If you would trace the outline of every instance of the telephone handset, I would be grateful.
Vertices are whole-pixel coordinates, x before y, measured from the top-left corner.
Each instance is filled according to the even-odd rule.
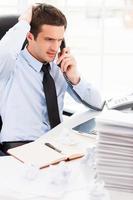
[[[61,44],[60,47],[60,53],[62,53],[63,48],[67,47],[66,46],[65,39],[63,39]],[[58,66],[59,66],[60,68],[61,64],[60,62]]]
[[[60,51],[62,52],[63,48],[67,47],[66,46],[65,41],[65,39],[63,39],[60,47]]]
[[[108,109],[114,109],[121,110],[129,108],[133,108],[133,93],[120,97],[116,98],[112,98],[108,100],[106,100],[106,104]]]

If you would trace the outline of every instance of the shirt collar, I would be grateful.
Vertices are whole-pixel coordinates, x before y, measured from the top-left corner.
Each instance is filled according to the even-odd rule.
[[[35,70],[38,72],[40,72],[42,67],[43,63],[42,63],[32,56],[29,52],[26,47],[25,47],[23,51],[22,52],[24,58],[33,69],[34,67],[34,71]]]

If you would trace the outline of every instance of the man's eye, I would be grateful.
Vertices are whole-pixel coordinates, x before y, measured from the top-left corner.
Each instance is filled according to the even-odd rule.
[[[49,38],[46,40],[51,41],[54,39]]]
[[[46,38],[43,40],[47,41],[51,41],[53,39],[49,38]]]

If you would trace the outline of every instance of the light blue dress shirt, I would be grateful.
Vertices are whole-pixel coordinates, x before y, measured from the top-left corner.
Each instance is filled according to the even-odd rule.
[[[47,111],[45,97],[42,84],[43,74],[41,71],[42,63],[37,60],[29,53],[27,49],[21,50],[22,45],[30,29],[30,25],[25,21],[20,21],[13,27],[9,30],[0,42],[0,114],[2,117],[3,125],[0,137],[0,142],[7,141],[32,140],[34,140],[41,136],[45,133],[50,130],[50,128]],[[71,94],[73,98],[78,101],[76,97],[70,89],[62,73],[57,65],[53,62],[50,62],[51,70],[50,72],[55,81],[56,88],[57,92],[58,103],[61,121],[62,121],[62,116],[65,92],[67,91]],[[86,101],[94,106],[101,107],[102,101],[99,92],[88,83],[82,80],[72,88]]]

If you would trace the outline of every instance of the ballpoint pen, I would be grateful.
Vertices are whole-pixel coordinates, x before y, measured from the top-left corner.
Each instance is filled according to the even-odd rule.
[[[58,152],[61,153],[62,151],[54,146],[50,143],[45,143],[45,145]]]

